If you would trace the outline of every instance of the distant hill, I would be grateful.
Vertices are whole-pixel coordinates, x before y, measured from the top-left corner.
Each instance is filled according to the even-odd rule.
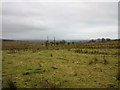
[[[14,41],[16,40],[4,39],[0,39],[0,41]]]

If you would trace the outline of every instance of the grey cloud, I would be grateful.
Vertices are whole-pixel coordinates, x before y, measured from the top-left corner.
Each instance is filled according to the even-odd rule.
[[[51,37],[56,36],[60,39],[84,39],[102,37],[107,37],[116,38],[117,36],[117,21],[118,17],[117,7],[117,3],[109,2],[111,3],[107,2],[95,3],[96,2],[91,3],[73,2],[50,2],[24,3],[25,2],[17,3],[13,2],[15,3],[3,3],[3,29],[4,37],[2,38],[18,38],[27,39],[32,38],[39,39],[37,38],[44,39],[45,39],[47,35]],[[112,33],[109,35],[105,33],[107,33]],[[29,36],[28,34],[29,32]]]
[[[47,30],[49,28],[44,27],[42,28],[38,27],[40,28],[36,27],[30,26],[27,25],[14,23],[13,25],[13,23],[9,24],[8,23],[6,24],[3,23],[2,30],[3,28],[3,33],[14,33],[14,32],[18,33],[22,32],[20,33],[25,33],[23,32],[34,30],[34,31],[41,30]],[[8,32],[8,30],[9,30],[9,31]]]

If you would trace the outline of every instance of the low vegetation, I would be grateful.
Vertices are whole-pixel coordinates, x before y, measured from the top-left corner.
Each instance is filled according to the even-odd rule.
[[[68,43],[60,44],[53,44],[53,46],[48,44],[45,47],[45,43],[36,42],[18,41],[6,41],[4,42],[3,43],[3,60],[2,58],[3,64],[3,88],[118,88],[118,84],[120,79],[120,75],[118,72],[118,56],[119,52],[118,51],[119,47],[117,43],[119,42],[117,41],[93,42],[79,43],[72,43],[66,44]]]

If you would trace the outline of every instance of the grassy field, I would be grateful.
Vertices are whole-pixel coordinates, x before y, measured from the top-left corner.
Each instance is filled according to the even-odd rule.
[[[76,48],[71,46],[73,48],[64,48],[66,47],[59,49],[48,49],[52,47],[43,50],[41,49],[36,50],[30,49],[24,50],[17,50],[13,49],[11,50],[7,49],[3,50],[3,55],[2,59],[3,67],[3,88],[11,87],[22,88],[116,88],[118,87],[118,83],[119,81],[117,80],[118,74],[118,49],[116,48],[96,49],[90,48],[86,48],[82,49],[82,48],[76,46]],[[93,46],[92,44],[88,45],[88,43],[87,42],[87,46]],[[111,43],[110,42],[108,46],[110,45],[115,46]],[[80,45],[83,46],[83,45],[84,44]],[[99,46],[100,47],[101,43]]]

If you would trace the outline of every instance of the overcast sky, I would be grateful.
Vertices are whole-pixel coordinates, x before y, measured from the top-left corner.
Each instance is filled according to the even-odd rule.
[[[2,28],[3,32],[2,33],[2,37],[8,39],[46,39],[47,35],[51,40],[55,36],[57,40],[63,39],[67,40],[68,39],[78,39],[76,40],[86,39],[105,38],[114,38],[112,39],[118,38],[118,3],[116,2],[67,2],[28,2],[4,2],[2,5]]]

